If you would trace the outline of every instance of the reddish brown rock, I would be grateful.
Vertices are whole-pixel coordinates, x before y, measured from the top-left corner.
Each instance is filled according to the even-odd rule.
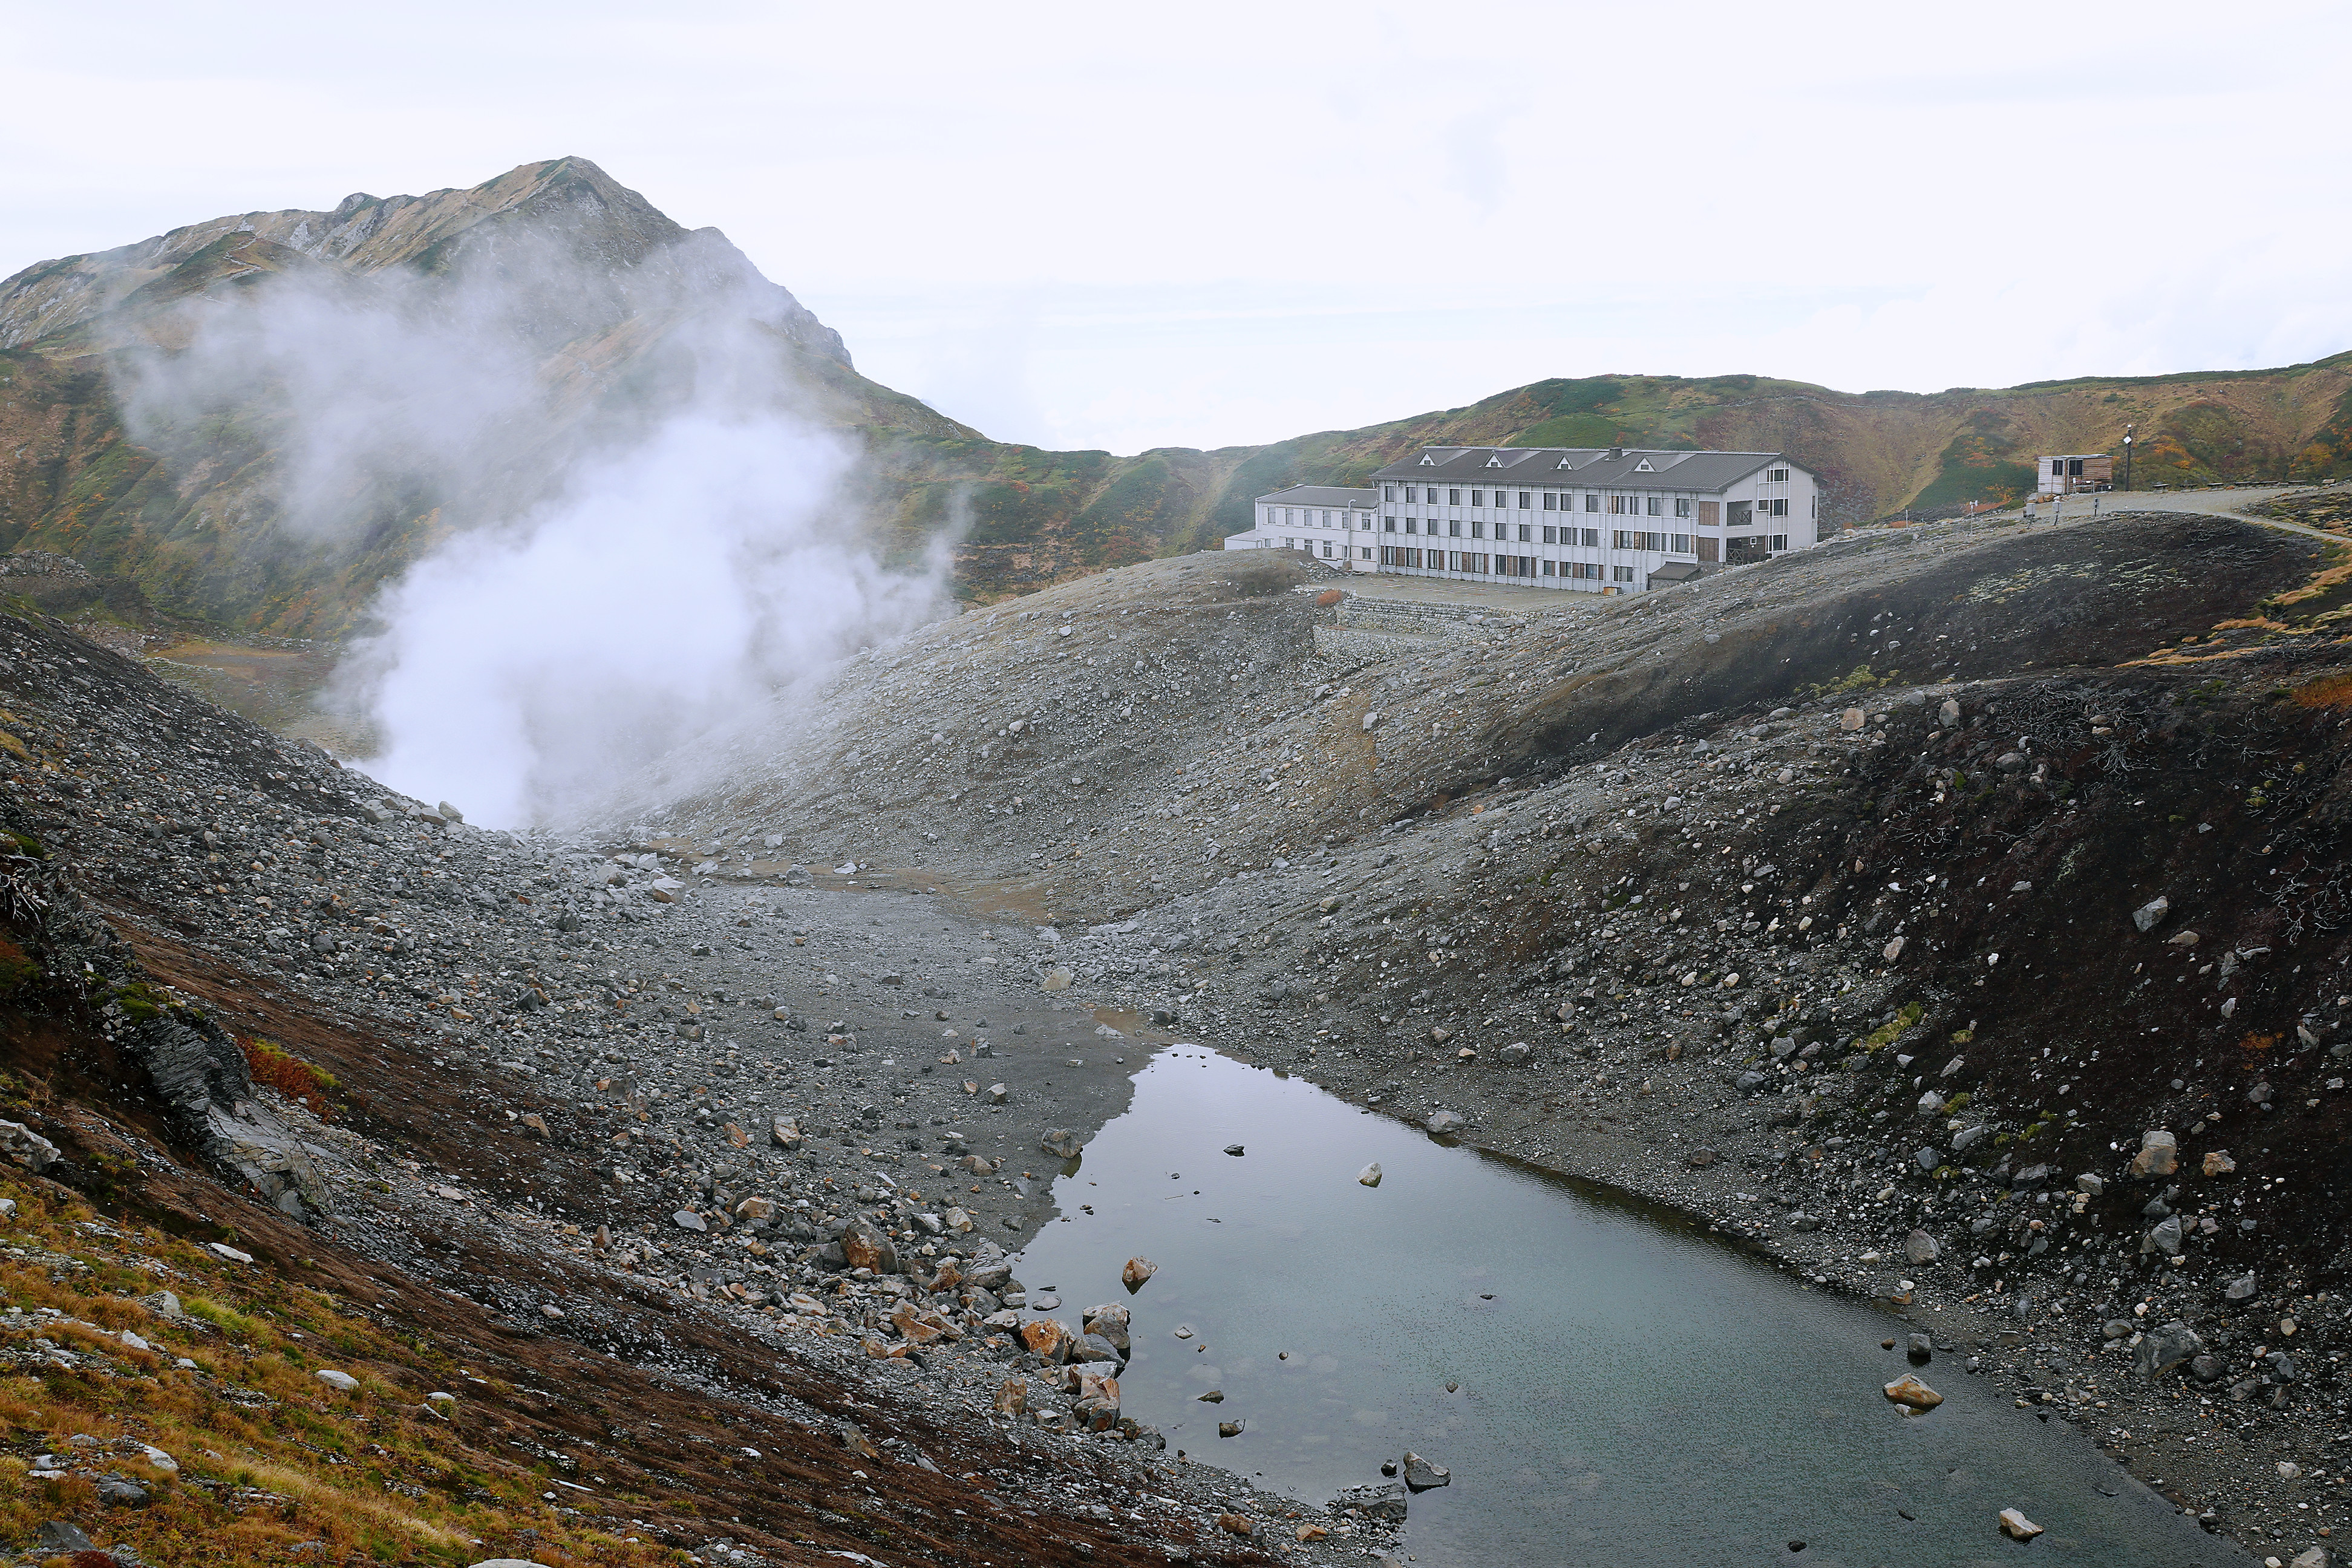
[[[1066,1325],[1054,1318],[1034,1319],[1021,1327],[1020,1337],[1026,1349],[1050,1363],[1066,1362],[1073,1345],[1073,1337]]]
[[[1943,1403],[1943,1397],[1914,1375],[1906,1375],[1885,1386],[1884,1394],[1888,1400],[1914,1413],[1923,1413],[1932,1409]]]

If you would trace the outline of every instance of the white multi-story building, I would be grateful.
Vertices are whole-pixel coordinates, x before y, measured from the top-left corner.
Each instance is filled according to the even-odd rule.
[[[1258,499],[1253,531],[1226,539],[1226,548],[1305,548],[1352,568],[1603,593],[1638,592],[1697,576],[1702,563],[1756,562],[1819,542],[1818,490],[1814,475],[1777,453],[1557,448],[1430,447],[1376,472],[1369,489],[1304,486]]]
[[[1302,485],[1256,498],[1253,530],[1225,538],[1226,550],[1265,548],[1301,549],[1338,565],[1344,561],[1352,571],[1373,572],[1379,563],[1375,510],[1377,492],[1374,489]]]

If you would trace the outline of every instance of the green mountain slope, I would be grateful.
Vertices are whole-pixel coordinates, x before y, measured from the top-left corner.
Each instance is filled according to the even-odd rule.
[[[353,629],[373,593],[453,531],[509,514],[552,491],[581,457],[623,439],[697,391],[693,342],[719,316],[755,321],[756,350],[797,389],[794,412],[836,432],[862,454],[859,521],[887,558],[912,562],[951,535],[961,592],[985,599],[1102,567],[1205,547],[1248,526],[1252,496],[1295,482],[1352,483],[1422,444],[1634,445],[1783,450],[1824,476],[1826,514],[1836,523],[2020,496],[2037,452],[2118,451],[2126,423],[2137,426],[2140,484],[2352,473],[2352,353],[2279,370],[2084,380],[1928,394],[1853,393],[1750,374],[1689,378],[1622,374],[1538,382],[1458,408],[1259,446],[1118,456],[1001,444],[858,374],[840,339],[713,230],[688,231],[583,159],[521,166],[481,185],[412,197],[351,196],[335,208],[221,217],[113,250],[38,263],[0,283],[0,547],[73,554],[167,609],[244,631],[334,637]],[[127,364],[173,363],[196,330],[289,289],[356,312],[387,306],[459,314],[489,277],[499,308],[473,327],[532,379],[539,416],[499,429],[494,461],[474,463],[463,487],[394,464],[347,464],[331,474],[333,528],[297,526],[299,388],[262,377],[129,434]]]

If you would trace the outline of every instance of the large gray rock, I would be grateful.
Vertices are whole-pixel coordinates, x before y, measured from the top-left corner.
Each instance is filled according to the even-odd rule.
[[[2169,1176],[2177,1171],[2179,1160],[2178,1142],[2174,1134],[2163,1128],[2144,1131],[2141,1148],[2130,1163],[2129,1173],[2134,1178],[2151,1179]]]
[[[2159,1252],[2168,1257],[2178,1257],[2181,1247],[2183,1228],[2179,1216],[2173,1215],[2161,1221],[2151,1229],[2143,1239],[2140,1250],[2143,1256]]]
[[[2131,918],[2137,930],[2143,933],[2149,931],[2165,918],[2169,909],[2168,897],[2159,896],[2133,910]]]
[[[2183,1322],[2177,1320],[2146,1331],[2134,1353],[2134,1368],[2141,1376],[2151,1377],[2167,1373],[2189,1362],[2206,1349],[2201,1339]]]
[[[1043,1151],[1066,1160],[1077,1158],[1083,1148],[1083,1142],[1071,1131],[1065,1129],[1053,1129],[1044,1133],[1039,1141]]]
[[[1098,1336],[1110,1344],[1122,1359],[1129,1352],[1131,1343],[1129,1335],[1130,1311],[1127,1305],[1112,1303],[1095,1306],[1087,1310],[1081,1319],[1085,1334]]]
[[[1405,1519],[1408,1508],[1406,1489],[1401,1484],[1393,1482],[1354,1486],[1341,1489],[1335,1497],[1333,1506],[1341,1510],[1352,1509],[1373,1520],[1400,1521]]]
[[[1915,1229],[1906,1237],[1905,1247],[1906,1258],[1914,1267],[1923,1267],[1937,1260],[1940,1254],[1937,1243],[1924,1230]]]
[[[1408,1450],[1402,1457],[1402,1478],[1409,1490],[1415,1493],[1450,1485],[1450,1470]]]
[[[61,1152],[56,1145],[22,1124],[0,1120],[0,1151],[35,1172],[46,1170],[61,1157]]]
[[[1440,1110],[1430,1113],[1424,1123],[1426,1130],[1433,1135],[1445,1135],[1456,1132],[1466,1125],[1466,1119],[1454,1111]]]

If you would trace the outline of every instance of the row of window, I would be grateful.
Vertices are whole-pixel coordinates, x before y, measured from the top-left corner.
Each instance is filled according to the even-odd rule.
[[[1612,549],[1685,553],[1695,552],[1693,534],[1633,530],[1608,530]],[[1550,525],[1540,528],[1542,544],[1599,548],[1602,542],[1603,530]],[[1444,526],[1447,537],[1461,538],[1466,526],[1469,539],[1486,539],[1488,524],[1479,521],[1449,520]],[[1491,524],[1497,542],[1511,537],[1515,525],[1517,542],[1534,542],[1535,525],[1498,523]],[[1403,531],[1408,534],[1419,532],[1419,519],[1404,518]],[[1437,520],[1431,519],[1427,530],[1433,537],[1438,531]],[[1396,531],[1396,520],[1389,519],[1387,531]]]
[[[1343,544],[1336,547],[1332,542],[1326,541],[1321,542],[1320,554],[1324,558],[1349,559],[1349,547]],[[1291,536],[1282,539],[1282,547],[1286,549],[1301,548],[1300,542]],[[1361,559],[1369,561],[1374,558],[1371,547],[1359,547],[1357,552]],[[1304,546],[1310,553],[1314,552],[1318,542],[1310,539],[1305,542]]]
[[[1729,526],[1745,526],[1753,515],[1788,516],[1790,504],[1786,497],[1729,503],[1648,494],[1636,495],[1586,492],[1581,495],[1581,510],[1589,513],[1659,516],[1670,515],[1685,520],[1696,516],[1701,526],[1715,526],[1727,508]],[[1460,505],[1461,489],[1445,490],[1446,500],[1441,504],[1436,487],[1384,486],[1385,499],[1393,503],[1401,488],[1405,504]],[[1577,510],[1577,495],[1543,492],[1540,510],[1564,511]],[[1517,509],[1532,510],[1531,499],[1535,492],[1519,491],[1517,500]],[[1472,489],[1469,492],[1472,508],[1483,507],[1486,491]],[[1508,492],[1496,491],[1493,492],[1496,508],[1509,505]]]
[[[1586,511],[1599,512],[1605,499],[1609,514],[1664,517],[1670,500],[1674,518],[1696,521],[1700,527],[1748,527],[1757,517],[1784,517],[1789,514],[1787,499],[1734,502],[1723,503],[1680,498],[1587,494]],[[1316,509],[1266,508],[1265,526],[1318,526]],[[1321,511],[1319,526],[1370,531],[1372,516],[1341,510],[1337,515],[1327,510]],[[1497,541],[1509,537],[1507,530],[1516,525],[1519,542],[1529,542],[1531,524],[1508,524],[1498,521],[1492,524]],[[1545,527],[1544,541],[1551,543],[1555,531],[1563,536],[1561,542],[1576,542],[1565,536],[1580,531],[1575,529]],[[1470,538],[1486,538],[1488,522],[1477,519],[1469,520]],[[1445,529],[1449,537],[1463,537],[1463,521],[1452,519]],[[1419,519],[1405,517],[1402,532],[1423,532]],[[1383,531],[1398,532],[1398,518],[1383,519]],[[1427,532],[1436,533],[1438,519],[1428,519]],[[1597,544],[1597,536],[1583,542]],[[1597,530],[1580,531],[1596,536]],[[1409,499],[1414,487],[1405,487]],[[1559,497],[1564,504],[1574,498]],[[1305,513],[1303,525],[1297,514]]]
[[[1403,568],[1512,577],[1550,577],[1627,583],[1636,580],[1633,567],[1627,565],[1611,566],[1597,563],[1555,561],[1527,556],[1384,545],[1381,551],[1380,565]]]
[[[1266,507],[1265,510],[1265,527],[1297,526],[1371,530],[1371,516],[1341,510],[1335,523],[1333,510],[1319,510],[1319,521],[1317,509]]]
[[[1396,502],[1400,488],[1404,500],[1412,503],[1422,495],[1432,504],[1437,504],[1441,487],[1390,484],[1382,486],[1383,500]],[[1571,510],[1572,496],[1552,492],[1543,492],[1541,503],[1542,510]],[[1790,479],[1790,470],[1784,468],[1762,470],[1760,479],[1769,483],[1787,483]],[[1513,492],[1498,489],[1491,491],[1493,507],[1508,508],[1514,504]],[[1475,488],[1468,490],[1468,505],[1476,508],[1487,506],[1489,491]],[[1532,498],[1537,493],[1523,489],[1516,492],[1516,507],[1521,510],[1531,510],[1537,504]],[[1444,488],[1444,505],[1464,506],[1463,489]],[[1592,493],[1585,494],[1586,510],[1598,510]]]

